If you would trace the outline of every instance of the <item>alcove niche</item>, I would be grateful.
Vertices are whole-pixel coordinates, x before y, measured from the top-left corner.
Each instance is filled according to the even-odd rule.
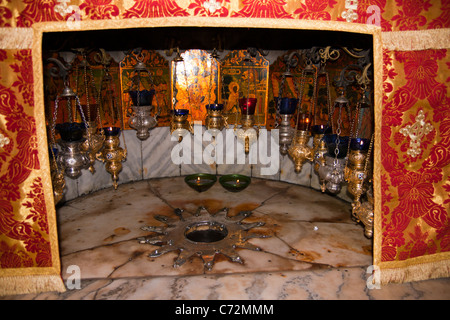
[[[169,55],[166,51],[177,48],[182,52],[191,49],[198,49],[210,52],[216,49],[220,60],[234,50],[245,50],[255,48],[263,53],[270,66],[292,51],[299,51],[317,47],[339,49],[342,55],[348,54],[342,48],[348,49],[352,52],[370,51],[370,95],[374,136],[373,153],[373,187],[375,202],[375,218],[379,211],[379,157],[380,147],[379,143],[382,90],[381,85],[382,63],[380,33],[376,27],[335,22],[307,21],[272,21],[268,19],[243,19],[178,18],[174,19],[150,19],[92,22],[81,23],[80,29],[68,29],[66,23],[44,24],[36,24],[35,29],[33,51],[35,56],[39,56],[40,63],[34,63],[34,75],[37,106],[38,137],[40,136],[40,159],[47,168],[46,182],[51,182],[48,140],[49,132],[48,127],[49,101],[45,92],[46,80],[46,59],[54,54],[71,52],[77,48],[103,48],[118,63],[131,50],[137,48],[156,51],[170,64],[176,53]],[[310,162],[305,163],[300,173],[294,172],[294,164],[287,154],[279,157],[279,168],[274,175],[261,175],[261,168],[267,167],[267,164],[250,164],[247,159],[246,164],[208,164],[204,163],[174,164],[171,159],[171,151],[178,142],[171,140],[169,125],[159,125],[150,130],[150,137],[144,141],[137,139],[135,130],[127,129],[121,133],[121,144],[126,140],[127,158],[119,175],[118,188],[123,184],[150,179],[170,177],[180,177],[199,172],[221,175],[237,173],[256,178],[286,182],[320,190],[319,178]],[[80,177],[76,179],[65,178],[66,188],[64,198],[57,206],[63,206],[66,202],[96,191],[108,188],[113,192],[111,176],[104,169],[104,164],[96,160],[94,165],[96,173],[92,174],[84,168]],[[344,184],[341,192],[336,196],[348,202],[353,201]],[[50,214],[55,214],[55,204],[51,202]],[[332,104],[336,96],[335,89],[332,84],[333,97]],[[268,109],[270,109],[270,97],[274,96],[268,93]],[[271,129],[268,121],[265,128]],[[333,60],[326,63],[332,66]],[[358,59],[353,57],[353,61],[356,63]]]

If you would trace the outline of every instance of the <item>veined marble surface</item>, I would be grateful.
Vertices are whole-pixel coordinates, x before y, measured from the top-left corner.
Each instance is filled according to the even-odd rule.
[[[290,300],[299,299],[450,299],[450,279],[438,279],[398,285],[393,284],[370,290],[367,285],[367,268],[372,262],[372,241],[364,237],[363,227],[351,220],[350,204],[340,199],[309,188],[277,181],[253,178],[250,187],[239,193],[232,193],[225,190],[218,182],[206,192],[198,193],[185,185],[183,177],[144,180],[121,185],[115,192],[111,187],[68,202],[57,210],[62,271],[62,276],[69,290],[64,293],[47,293],[2,297],[2,299],[171,299],[257,300],[274,299]],[[159,246],[139,243],[138,238],[150,233],[139,228],[146,225],[164,225],[153,218],[155,214],[175,217],[174,208],[185,209],[183,215],[193,212],[200,206],[205,206],[211,214],[225,207],[231,208],[228,215],[232,216],[243,210],[250,210],[254,214],[242,222],[264,221],[266,225],[252,229],[271,236],[267,238],[256,238],[247,240],[262,250],[235,249],[243,260],[243,264],[230,261],[227,257],[218,254],[212,271],[204,268],[202,259],[195,255],[179,268],[172,267],[178,252],[171,252],[156,258],[147,255]],[[73,273],[69,266],[78,266],[80,278],[80,288],[73,288]]]

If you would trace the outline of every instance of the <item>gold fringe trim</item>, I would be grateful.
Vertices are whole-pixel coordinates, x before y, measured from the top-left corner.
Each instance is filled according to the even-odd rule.
[[[0,277],[0,296],[10,295],[25,294],[32,294],[51,291],[64,292],[66,291],[62,278],[58,275],[25,275],[21,276],[12,276]]]
[[[445,49],[450,48],[450,28],[445,28],[441,29],[435,29],[411,31],[382,32],[382,38],[383,48],[393,51],[411,51],[433,49]]]
[[[14,49],[18,50],[27,49],[31,49],[33,41],[33,30],[30,28],[0,28],[0,49]]]
[[[402,283],[406,282],[426,280],[430,279],[450,277],[450,260],[444,260],[440,261],[429,262],[406,266],[407,267],[391,268],[384,268],[380,269],[380,281],[382,285],[390,283]]]

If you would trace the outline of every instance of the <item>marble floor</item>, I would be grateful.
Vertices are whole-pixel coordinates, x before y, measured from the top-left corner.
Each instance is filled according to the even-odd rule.
[[[358,300],[381,299],[450,299],[450,279],[438,279],[402,284],[393,284],[370,290],[366,284],[369,274],[365,272],[372,261],[372,242],[364,236],[364,228],[351,219],[350,204],[338,198],[301,186],[275,181],[254,178],[248,188],[238,194],[226,191],[218,182],[207,191],[199,193],[188,187],[182,177],[147,180],[120,185],[118,190],[106,189],[69,201],[57,209],[62,275],[68,290],[62,294],[54,292],[2,297],[0,299],[85,299],[89,300],[112,299],[149,299],[184,300],[199,299],[222,300],[242,300],[353,299]],[[161,220],[155,219],[155,215],[161,215],[173,221],[179,221],[178,208],[183,210],[182,217],[189,219],[201,205],[213,215],[225,207],[229,208],[228,216],[234,217],[243,211],[251,211],[252,215],[242,220],[244,224],[263,222],[263,226],[254,224],[250,231],[255,236],[241,239],[240,245],[227,248],[228,252],[239,257],[240,263],[231,261],[230,255],[215,254],[213,269],[206,268],[202,256],[197,254],[187,255],[184,265],[173,267],[180,250],[171,251],[156,257],[149,257],[150,252],[162,247],[154,244],[142,243],[137,239],[156,233],[140,229],[144,226],[167,227]],[[80,275],[78,283],[75,274]]]

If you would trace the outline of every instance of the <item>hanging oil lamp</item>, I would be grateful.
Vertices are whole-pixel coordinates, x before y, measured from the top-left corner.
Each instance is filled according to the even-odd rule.
[[[146,140],[150,135],[149,130],[153,128],[157,125],[157,117],[159,116],[160,110],[158,99],[156,99],[158,110],[154,117],[151,114],[153,109],[152,102],[156,94],[154,87],[153,78],[151,72],[149,72],[144,62],[142,53],[139,53],[136,57],[137,62],[130,76],[132,84],[128,92],[132,104],[130,107],[132,111],[129,121],[129,126],[137,131],[136,135],[141,140]],[[147,78],[143,76],[147,74]]]
[[[317,107],[314,113],[313,120],[313,125],[311,129],[311,132],[313,136],[314,170],[318,175],[319,171],[319,168],[325,165],[325,155],[327,152],[327,147],[325,142],[323,138],[325,134],[332,134],[332,127],[330,126],[331,109],[330,82],[328,73],[325,68],[325,59],[323,59],[320,64],[320,68],[317,74],[317,78],[316,82],[317,84]],[[319,83],[321,78],[325,78],[326,104],[327,115],[323,114],[323,109],[320,109],[319,104]],[[324,119],[328,116],[328,120]]]
[[[313,162],[313,149],[308,144],[310,137],[309,125],[310,123],[310,115],[305,113],[299,113],[299,120],[297,123],[295,133],[292,144],[288,150],[288,154],[292,159],[294,163],[296,173],[301,172],[303,165],[306,161]]]
[[[349,193],[353,195],[355,201],[359,201],[361,195],[367,191],[365,183],[368,176],[368,163],[370,156],[371,144],[371,140],[362,138],[352,138],[350,141],[350,151],[348,157],[348,164],[345,170],[345,179],[348,183],[348,189]]]
[[[222,104],[214,103],[216,104],[210,104],[206,105],[207,115],[205,119],[205,125],[207,129],[213,132],[218,132],[222,131],[223,128],[228,126],[227,121],[223,114],[224,105]]]
[[[81,49],[82,60],[76,69],[76,91],[80,101],[88,126],[85,135],[85,141],[80,149],[86,154],[89,159],[89,170],[93,175],[95,171],[94,165],[96,160],[96,154],[103,146],[105,138],[103,131],[98,132],[98,124],[101,124],[97,100],[97,92],[94,81],[94,77],[92,69],[87,60],[85,51]],[[82,80],[82,84],[79,91],[79,70],[80,66],[83,70],[81,76]]]
[[[58,142],[61,149],[58,153],[57,158],[57,162],[64,170],[66,176],[73,179],[77,178],[82,174],[81,170],[87,167],[89,163],[89,158],[83,150],[83,145],[85,142],[87,133],[86,132],[89,127],[84,115],[78,96],[71,90],[67,83],[61,95],[57,95],[55,102],[55,108],[53,116],[52,133],[52,140],[55,141],[55,130],[59,132],[61,138]],[[69,122],[56,124],[56,120],[59,104],[61,100],[65,100],[69,116]],[[72,105],[72,100],[75,100],[83,122],[81,123],[74,121]]]
[[[286,155],[293,138],[294,131],[291,125],[291,120],[297,108],[298,103],[298,99],[294,98],[289,98],[286,97],[282,98],[275,98],[277,105],[277,112],[279,116],[280,120],[280,124],[275,126],[279,128],[279,135],[280,155]]]
[[[360,222],[364,225],[365,229],[365,236],[372,239],[374,230],[374,207],[373,192],[372,188],[369,188],[366,194],[367,196],[367,200],[365,199],[361,201],[360,200],[352,202],[352,215],[354,219],[358,222]]]
[[[369,107],[369,103],[367,101],[364,88],[363,90],[362,97],[357,104],[351,127],[348,161],[345,170],[345,179],[348,183],[348,192],[354,196],[354,202],[359,201],[360,197],[368,190],[365,183],[368,177],[368,167],[373,140],[373,134],[371,139],[364,138],[366,132],[362,132],[362,116]]]
[[[297,60],[293,57],[299,53],[294,52],[285,58],[286,64],[286,70],[282,74],[279,89],[278,97],[274,98],[276,105],[276,111],[275,128],[279,128],[279,138],[280,154],[285,156],[288,152],[288,149],[293,139],[294,131],[291,125],[291,121],[292,117],[296,110],[298,105],[298,99],[294,98],[283,97],[284,93],[284,89],[287,78],[293,78],[295,84],[295,79],[290,71],[291,68],[295,68],[297,65]],[[280,120],[280,123],[277,122]]]
[[[254,126],[254,118],[257,100],[257,98],[240,98],[239,101],[239,105],[241,112],[241,128],[235,132],[237,138],[244,146],[245,153],[248,154],[250,150],[250,146],[257,141],[258,137],[258,133]]]
[[[177,109],[176,106],[177,102],[176,97],[178,90],[176,86],[177,72],[177,64],[184,61],[178,49],[177,50],[177,54],[173,62],[173,107],[171,120],[170,125],[170,131],[172,136],[178,137],[178,142],[182,141],[184,136],[189,132],[192,133],[193,129],[189,119],[190,114],[188,109]]]
[[[56,156],[58,153],[58,148],[49,147],[50,153],[49,152],[50,157],[50,168],[52,185],[53,187],[54,203],[57,204],[61,201],[64,195],[65,191],[65,187],[66,185],[63,171],[62,171],[58,165]]]
[[[327,146],[325,140],[323,139],[325,134],[331,134],[331,127],[321,124],[323,125],[313,125],[311,130],[313,137],[313,155],[314,170],[318,175],[319,171],[319,168],[325,165],[326,161],[325,160],[325,155],[327,152]]]
[[[296,125],[293,141],[288,151],[289,156],[291,157],[294,163],[296,173],[301,172],[303,165],[306,161],[312,162],[314,158],[313,148],[308,145],[310,135],[311,117],[311,113],[314,109],[316,86],[316,70],[311,63],[307,63],[306,67],[303,69],[302,74],[301,84],[299,92],[299,102]],[[314,83],[313,90],[313,97],[312,97],[308,112],[301,112],[301,110],[304,92],[304,86],[307,75],[312,75]]]
[[[258,137],[258,132],[256,128],[254,128],[255,120],[255,115],[257,102],[256,93],[257,88],[256,83],[256,75],[254,75],[254,97],[250,97],[250,82],[252,66],[252,60],[249,49],[247,50],[243,59],[244,64],[248,61],[247,84],[247,97],[240,98],[238,101],[241,114],[241,126],[238,130],[236,125],[235,128],[235,134],[239,142],[244,145],[244,149],[246,154],[248,154],[250,150],[250,146],[257,141]]]
[[[327,146],[328,153],[325,156],[325,165],[319,168],[319,176],[322,183],[321,188],[322,192],[328,191],[335,194],[340,192],[341,188],[341,183],[345,180],[344,171],[347,159],[346,158],[348,150],[349,136],[341,136],[342,114],[342,108],[349,108],[349,101],[344,95],[343,89],[340,96],[336,100],[330,115],[331,120],[337,107],[338,111],[336,134],[326,134],[323,138]]]
[[[188,119],[189,115],[189,110],[187,109],[174,109],[172,112],[172,117],[170,125],[170,131],[172,136],[178,136],[178,142],[181,142],[183,138],[188,132],[192,132],[192,128],[191,124]]]
[[[225,127],[228,127],[227,118],[223,114],[224,105],[216,102],[219,100],[218,94],[220,90],[217,90],[217,94],[214,93],[214,97],[215,103],[211,103],[211,95],[213,76],[213,70],[212,63],[210,63],[209,85],[208,96],[208,103],[206,107],[207,114],[205,118],[205,127],[212,133],[213,137]],[[210,57],[210,60],[215,61],[214,65],[217,65],[217,56],[218,56],[214,48],[214,50]],[[218,67],[215,69],[218,70]]]
[[[111,175],[113,182],[113,186],[116,191],[118,185],[119,173],[122,169],[122,162],[126,160],[127,152],[126,145],[124,149],[120,147],[120,142],[119,137],[121,128],[117,127],[104,127],[103,130],[106,138],[105,139],[104,146],[103,150],[96,154],[96,158],[100,161],[104,162],[106,171]]]

